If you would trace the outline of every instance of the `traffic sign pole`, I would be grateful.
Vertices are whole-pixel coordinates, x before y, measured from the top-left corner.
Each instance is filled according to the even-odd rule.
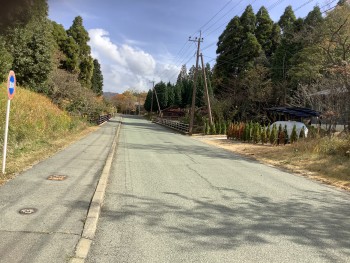
[[[5,130],[4,145],[3,154],[2,173],[5,174],[6,165],[7,149],[8,133],[9,121],[10,109],[10,105],[11,101],[12,100],[8,99],[7,106],[6,119]]]
[[[8,137],[8,132],[10,113],[10,107],[11,101],[15,95],[16,83],[15,73],[11,70],[9,73],[7,84],[8,98],[7,108],[6,115],[5,134],[4,141],[3,157],[2,168],[2,173],[5,174],[6,164],[7,147]]]

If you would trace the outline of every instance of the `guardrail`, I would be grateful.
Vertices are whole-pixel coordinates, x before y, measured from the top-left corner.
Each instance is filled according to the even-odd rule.
[[[107,114],[103,115],[90,115],[88,118],[89,122],[93,123],[97,123],[95,124],[100,125],[105,122],[109,120],[112,116],[112,114]]]
[[[166,119],[161,118],[157,118],[154,122],[165,126],[176,130],[178,131],[186,134],[189,133],[189,124],[186,124],[179,121]]]

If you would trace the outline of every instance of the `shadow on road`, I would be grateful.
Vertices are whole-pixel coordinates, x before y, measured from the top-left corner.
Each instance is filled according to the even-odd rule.
[[[305,196],[293,196],[287,201],[281,203],[265,197],[255,197],[233,189],[220,188],[216,189],[229,198],[225,198],[225,202],[213,200],[207,197],[196,198],[173,192],[163,192],[164,200],[132,195],[116,195],[115,198],[131,205],[125,205],[122,210],[114,211],[104,207],[103,216],[107,221],[140,222],[146,230],[154,235],[167,236],[183,244],[182,250],[198,249],[203,250],[234,250],[248,243],[253,246],[264,244],[275,244],[281,240],[286,240],[295,244],[315,250],[327,261],[338,262],[340,250],[342,260],[350,257],[350,204],[335,196],[333,200],[329,200],[329,192],[325,193],[310,192],[304,193],[310,196],[312,205],[305,202]],[[180,203],[186,203],[186,206],[178,205]]]

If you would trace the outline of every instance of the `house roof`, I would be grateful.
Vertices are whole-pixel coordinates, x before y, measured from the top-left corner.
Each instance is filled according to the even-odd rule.
[[[305,117],[303,118],[310,117],[316,117],[320,116],[321,113],[317,111],[308,108],[296,107],[271,107],[273,108],[268,108],[267,111],[279,113],[286,114],[297,117]]]

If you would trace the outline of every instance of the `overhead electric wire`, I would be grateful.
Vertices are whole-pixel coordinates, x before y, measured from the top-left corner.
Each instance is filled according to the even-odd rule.
[[[239,6],[239,4],[244,0],[240,0],[236,5],[229,10],[219,19],[209,27],[207,29],[203,30],[203,33],[207,31],[220,21],[222,19],[225,17],[233,10],[238,6]]]
[[[296,12],[307,5],[316,0],[308,0],[308,1],[295,9],[294,12]]]
[[[218,27],[206,34],[204,37],[206,37],[210,35],[222,27],[228,24],[230,20],[226,21],[226,22],[222,24]],[[258,0],[254,0],[249,4],[252,5]],[[244,8],[242,11],[243,13]],[[239,4],[241,2],[240,0]]]
[[[286,0],[279,0],[277,1],[271,5],[267,7],[267,10],[270,10],[274,8],[280,4],[284,1]]]
[[[202,26],[200,28],[198,31],[202,30],[205,26],[209,24],[215,17],[229,5],[233,0],[231,0],[227,2],[217,13]]]

